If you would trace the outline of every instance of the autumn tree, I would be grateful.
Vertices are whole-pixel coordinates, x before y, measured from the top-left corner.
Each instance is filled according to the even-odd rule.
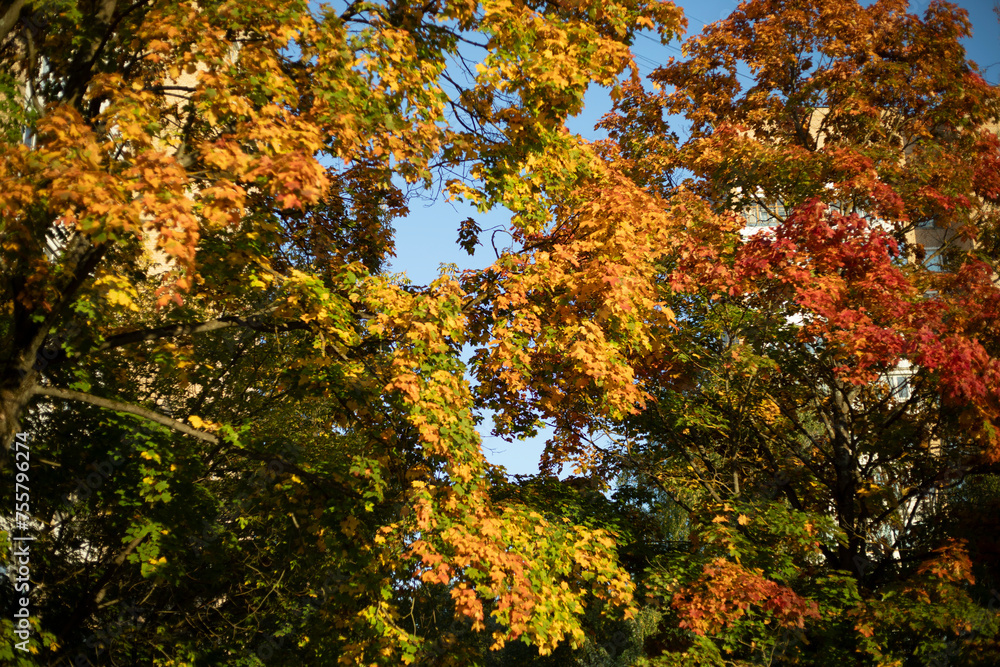
[[[962,12],[942,2],[913,17],[901,2],[749,2],[686,43],[687,58],[661,67],[649,92],[635,78],[628,47],[637,26],[671,37],[683,23],[673,4],[632,2],[353,3],[320,9],[303,3],[16,1],[0,11],[0,156],[3,293],[0,394],[5,442],[26,431],[32,444],[31,483],[33,653],[1,653],[26,664],[59,662],[469,664],[516,638],[532,645],[526,654],[493,652],[494,659],[589,660],[612,630],[631,634],[616,646],[660,663],[844,662],[996,661],[988,547],[969,504],[994,497],[1000,381],[997,274],[998,96],[965,59],[959,40],[971,30]],[[409,191],[442,187],[486,210],[501,203],[513,212],[511,245],[489,268],[415,287],[384,271]],[[476,427],[481,409],[493,411],[495,432],[512,438],[554,424],[544,467],[571,462],[585,481],[571,491],[550,478],[511,484],[484,463]],[[594,149],[564,128],[591,83],[610,86],[618,108],[605,122],[614,140]],[[748,237],[740,232],[751,209],[777,222],[773,231]],[[691,139],[678,142],[663,114],[686,115]],[[478,226],[462,222],[458,240],[470,248]],[[644,609],[635,608],[632,579],[642,580]],[[469,386],[462,346],[475,347]],[[885,380],[907,373],[906,395]]]
[[[617,564],[613,539],[605,529],[541,514],[515,497],[492,502],[460,351],[466,340],[500,352],[483,364],[510,386],[484,402],[510,403],[520,386],[502,370],[511,345],[537,332],[534,314],[519,307],[549,266],[532,259],[533,244],[601,186],[608,169],[589,147],[563,128],[591,83],[614,87],[631,62],[628,46],[637,26],[656,26],[666,38],[681,26],[677,8],[661,2],[356,2],[323,8],[301,2],[15,0],[0,9],[0,212],[2,216],[0,354],[4,478],[10,480],[14,434],[25,431],[31,444],[31,506],[23,529],[33,531],[30,654],[3,644],[4,661],[188,664],[469,663],[489,648],[522,638],[542,653],[583,642],[584,605],[597,600],[608,613],[628,616],[633,584]],[[584,330],[611,343],[581,343],[577,365],[536,393],[555,407],[564,388],[589,382],[571,421],[604,396],[618,417],[635,401],[627,362],[649,352],[651,337],[627,340],[629,330],[648,328],[658,239],[654,218],[638,221],[646,253],[633,270],[622,256],[631,240],[617,231],[598,262],[612,261],[637,280],[630,292],[579,273],[558,284],[567,305],[604,300],[612,310],[594,325],[565,309],[534,345],[541,358]],[[383,270],[393,250],[392,220],[406,212],[405,186],[440,188],[486,209],[501,203],[512,211],[517,246],[489,271],[462,279],[447,272],[429,286],[411,286]],[[609,229],[594,210],[585,252]],[[6,590],[2,626],[6,642],[12,620]],[[633,199],[645,197],[625,179],[618,190]],[[488,641],[467,639],[489,627]],[[644,310],[628,316],[632,299]]]
[[[661,555],[646,574],[647,589],[665,612],[655,664],[838,664],[930,664],[946,655],[951,664],[994,664],[997,659],[996,579],[988,542],[976,537],[990,519],[970,515],[962,495],[980,480],[996,479],[1000,448],[1000,298],[997,245],[1000,196],[999,95],[966,59],[960,41],[972,31],[964,11],[944,2],[932,2],[921,17],[908,13],[905,1],[876,3],[751,0],[685,43],[685,56],[655,70],[649,90],[634,81],[605,123],[614,140],[603,148],[608,162],[675,211],[694,192],[712,209],[679,233],[691,243],[662,262],[660,299],[676,313],[676,331],[661,340],[673,353],[673,364],[637,367],[651,397],[638,417],[608,428],[617,443],[597,450],[610,469],[623,469],[685,511],[691,546],[687,553]],[[681,116],[691,125],[689,138],[681,143],[666,125],[665,114]],[[765,230],[745,228],[760,218],[771,222]],[[691,262],[698,253],[714,261]]]

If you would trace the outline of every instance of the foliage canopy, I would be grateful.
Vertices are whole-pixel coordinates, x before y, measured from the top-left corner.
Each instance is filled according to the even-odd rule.
[[[10,475],[16,432],[29,433],[32,633],[28,653],[4,644],[0,659],[17,664],[547,664],[922,664],[941,659],[984,665],[997,662],[996,544],[977,505],[997,509],[1000,452],[999,95],[966,60],[959,40],[971,30],[963,12],[942,1],[913,16],[902,1],[750,0],[685,43],[685,59],[663,64],[644,88],[628,50],[639,28],[671,40],[685,23],[669,1],[362,2],[320,7],[302,2],[15,0],[0,10],[0,290],[0,394],[5,445],[0,471]],[[416,286],[385,270],[393,251],[392,227],[414,190],[442,188],[485,209],[510,209],[512,244],[490,267]],[[477,426],[488,409],[498,434],[516,438],[553,424],[544,469],[572,464],[580,478],[510,480],[483,459]],[[564,129],[590,84],[608,85],[617,106],[602,122],[612,139],[592,146]],[[4,580],[2,632],[12,638],[13,581]],[[481,229],[472,219],[457,224],[460,244],[471,250]],[[742,231],[752,210],[776,224],[753,236]],[[668,114],[691,122],[688,140],[671,133]]]

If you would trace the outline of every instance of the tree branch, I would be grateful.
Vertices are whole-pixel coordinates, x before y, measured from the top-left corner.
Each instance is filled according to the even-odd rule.
[[[0,17],[0,43],[4,40],[16,24],[20,17],[21,11],[25,4],[25,0],[15,0]]]
[[[15,344],[22,350],[16,362],[22,376],[30,372],[37,360],[37,356],[54,324],[80,288],[103,258],[108,248],[106,244],[93,245],[85,235],[76,235],[71,238],[70,246],[66,252],[66,264],[73,267],[72,279],[60,290],[61,298],[39,325],[30,321],[31,313],[21,305],[20,300],[15,300]]]
[[[197,430],[182,422],[168,417],[149,409],[99,397],[83,392],[52,387],[40,387],[34,387],[32,394],[83,402],[115,411],[136,415],[212,444],[218,444],[219,439],[212,434]]]
[[[84,39],[70,66],[64,87],[63,100],[71,106],[76,107],[81,104],[84,94],[91,80],[94,63],[110,38],[115,24],[114,17],[117,4],[117,0],[100,0],[95,14],[87,18],[83,25],[89,25],[94,31],[93,37]],[[85,109],[79,109],[82,113]]]
[[[68,631],[77,627],[92,612],[93,606],[99,603],[103,598],[108,584],[126,560],[148,536],[148,531],[142,531],[139,535],[132,539],[128,545],[116,556],[100,578],[86,593],[79,601],[73,612],[61,629],[60,636],[65,636]]]
[[[102,351],[138,342],[149,341],[170,337],[196,334],[214,331],[239,326],[264,333],[272,333],[299,330],[309,330],[309,325],[304,322],[285,322],[280,324],[268,326],[249,319],[233,316],[228,316],[197,323],[170,325],[124,333],[109,337],[94,351]]]

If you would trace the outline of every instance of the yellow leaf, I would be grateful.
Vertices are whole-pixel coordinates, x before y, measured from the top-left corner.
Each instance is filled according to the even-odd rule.
[[[348,516],[345,520],[340,523],[341,529],[344,534],[349,537],[353,536],[360,522],[355,516]]]

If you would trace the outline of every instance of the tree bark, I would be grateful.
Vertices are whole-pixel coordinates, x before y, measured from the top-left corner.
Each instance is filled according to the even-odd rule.
[[[218,438],[212,434],[197,430],[180,421],[173,419],[149,409],[103,398],[82,392],[51,387],[36,387],[32,393],[67,400],[76,400],[112,410],[136,415],[212,444],[218,444]]]

